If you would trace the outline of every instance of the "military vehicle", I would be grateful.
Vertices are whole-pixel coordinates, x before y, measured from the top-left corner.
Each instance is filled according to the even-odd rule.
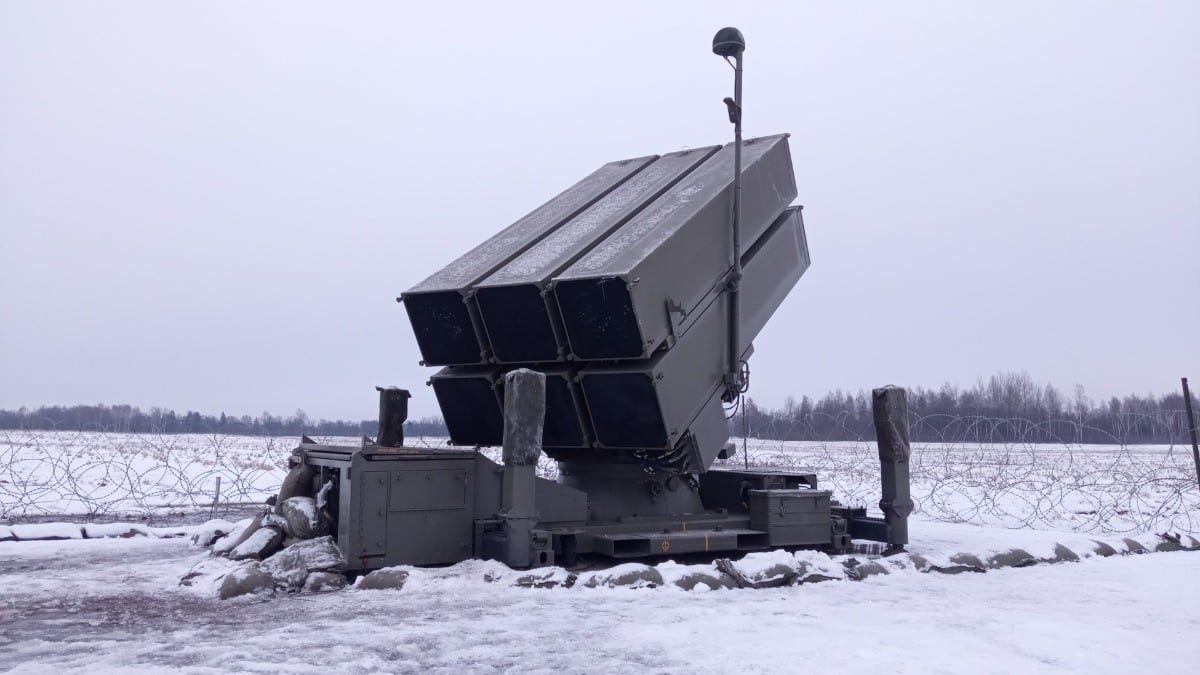
[[[608,162],[401,295],[424,365],[441,368],[428,381],[448,428],[450,447],[407,447],[402,436],[410,392],[382,389],[379,437],[356,446],[329,446],[304,439],[291,458],[300,492],[321,495],[322,510],[353,572],[400,564],[438,565],[474,558],[497,559],[517,568],[576,563],[582,555],[621,559],[804,546],[844,552],[855,538],[906,544],[907,486],[906,457],[886,452],[884,519],[838,504],[812,473],[742,467],[713,469],[730,452],[728,412],[747,388],[752,342],[811,264],[787,134],[741,139],[741,67],[744,42],[736,29],[723,29],[713,46],[735,66],[735,97],[726,100],[735,142]],[[536,464],[543,454],[558,465],[556,480],[536,476]],[[479,452],[490,445],[503,447],[501,464]]]

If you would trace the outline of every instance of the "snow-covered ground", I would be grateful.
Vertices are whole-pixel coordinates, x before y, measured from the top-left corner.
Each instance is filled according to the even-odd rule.
[[[1200,553],[1186,552],[1087,558],[1079,562],[953,575],[931,574],[905,569],[859,582],[837,581],[761,590],[682,591],[676,588],[521,588],[510,583],[518,574],[492,563],[471,562],[436,570],[414,570],[404,589],[242,599],[222,602],[176,585],[180,577],[207,554],[178,539],[83,540],[0,543],[0,668],[19,673],[110,672],[258,673],[397,672],[712,673],[745,672],[928,673],[1191,672],[1199,658]],[[1085,548],[1088,536],[946,524],[919,519],[913,522],[913,552],[937,560],[956,550],[979,554],[1021,546],[1040,557],[1057,541]]]
[[[200,588],[179,587],[178,580],[208,555],[181,540],[151,538],[0,542],[0,668],[21,672],[447,672],[793,672],[821,669],[831,672],[1189,672],[1200,657],[1199,552],[1174,552],[1096,557],[1096,539],[1119,545],[1127,534],[1153,549],[1159,531],[1200,536],[1200,497],[1184,450],[1167,446],[981,445],[961,444],[915,445],[911,467],[917,512],[911,526],[912,552],[932,565],[951,566],[954,552],[981,558],[1020,547],[1036,558],[1054,558],[1059,543],[1082,555],[1083,561],[952,575],[922,573],[913,556],[890,559],[887,575],[768,589],[685,591],[668,584],[655,588],[590,588],[582,581],[568,588],[533,589],[515,585],[522,573],[475,561],[436,570],[413,570],[401,591],[347,591],[220,601]],[[219,475],[223,502],[260,502],[277,489],[295,438],[0,432],[0,519],[22,522],[43,514],[139,515],[207,511]],[[879,498],[876,448],[868,443],[784,443],[749,441],[751,463],[813,471],[844,502],[870,505]],[[767,566],[790,555],[777,552],[752,555],[738,564]],[[843,562],[805,553],[811,563],[837,577]],[[670,562],[656,567],[664,578],[682,572]],[[82,533],[65,525],[36,525],[34,529]],[[539,472],[552,477],[555,465],[543,460]],[[741,466],[740,455],[724,464]],[[419,439],[434,446],[445,439]]]
[[[919,513],[931,519],[987,525],[1098,533],[1135,533],[1157,531],[1200,533],[1200,494],[1197,490],[1189,450],[1179,446],[1141,446],[999,443],[961,443],[915,444],[911,463],[913,495]],[[220,477],[222,503],[259,503],[276,492],[285,471],[286,458],[299,439],[283,437],[0,431],[0,522],[64,514],[89,516],[160,516],[165,513],[208,512]],[[750,439],[747,452],[753,464],[816,471],[821,483],[845,503],[872,506],[879,498],[879,465],[873,442],[785,442]],[[408,443],[438,446],[447,442],[442,438],[415,438]],[[555,464],[544,457],[538,469],[545,476],[554,476]],[[735,439],[740,454],[723,465],[742,466],[741,441]],[[321,439],[354,446],[359,438]]]

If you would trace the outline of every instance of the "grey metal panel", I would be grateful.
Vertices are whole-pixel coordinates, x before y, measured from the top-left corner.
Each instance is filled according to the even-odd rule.
[[[770,545],[776,546],[823,545],[831,542],[831,491],[799,489],[795,490],[750,490],[748,496],[751,528],[768,532]]]
[[[432,376],[430,380],[452,443],[456,445],[483,446],[501,446],[503,435],[504,370],[487,367],[447,367]],[[560,364],[538,370],[546,375],[546,415],[543,430],[543,448],[578,448],[591,447],[590,423],[582,406],[582,400],[575,379],[577,365]]]
[[[368,463],[384,461],[393,462],[404,462],[419,461],[431,459],[443,460],[462,459],[473,459],[476,451],[470,449],[441,447],[386,447],[375,445],[366,445],[359,450],[357,454],[364,461]]]
[[[730,430],[723,402],[718,391],[712,394],[688,428],[688,455],[685,459],[685,468],[691,472],[698,473],[706,471],[729,440]]]
[[[495,361],[501,363],[560,361],[568,353],[557,320],[557,307],[543,294],[550,279],[568,266],[720,149],[719,145],[665,154],[583,211],[475,285],[477,303]]]
[[[587,494],[576,489],[544,479],[538,478],[535,485],[536,505],[539,515],[539,526],[543,527],[550,523],[560,526],[567,524],[581,524],[588,520],[588,505]]]
[[[460,468],[441,468],[443,469],[393,471],[389,503],[389,512],[440,510],[465,508],[468,500],[467,489],[469,485],[464,470]]]
[[[356,520],[358,545],[351,548],[350,555],[355,558],[379,555],[384,555],[386,548],[386,531],[388,500],[388,474],[386,470],[362,472],[359,476],[352,476],[352,485],[356,490],[359,503],[358,516]]]
[[[552,280],[552,286],[574,357],[582,360],[645,358],[667,339],[672,327],[666,309],[668,302],[686,311],[693,311],[729,269],[732,245],[731,222],[733,147],[729,144]],[[742,240],[754,242],[797,195],[786,134],[747,141],[743,145],[743,195]]]
[[[724,339],[723,312],[708,311],[685,340],[680,341],[675,347],[649,360],[586,366],[580,373],[580,381],[599,447],[672,450],[680,442],[701,411],[718,392],[725,370],[724,358],[720,348]],[[713,457],[720,447],[713,447]]]
[[[632,558],[662,555],[679,555],[699,553],[734,551],[744,548],[740,544],[747,535],[760,535],[764,534],[756,530],[721,528],[682,532],[661,532],[653,534],[599,534],[593,538],[595,552],[614,558]]]
[[[575,448],[590,447],[592,443],[592,435],[589,418],[584,411],[582,397],[575,379],[578,372],[578,366],[564,364],[538,369],[546,375],[546,414],[543,427],[543,447],[548,449],[553,448]]]
[[[675,449],[690,429],[697,432],[714,428],[712,422],[720,412],[718,397],[726,367],[723,345],[727,339],[728,295],[719,295],[689,325],[686,332],[673,347],[647,360],[588,365],[580,371],[580,382],[597,441],[601,447]],[[742,288],[743,328],[739,352],[746,355],[755,336],[808,266],[807,252],[800,249],[804,228],[797,209],[789,209],[747,253]],[[702,471],[710,465],[728,434],[726,430],[716,437],[706,430],[688,463],[692,470]]]
[[[501,506],[502,490],[501,478],[502,472],[500,465],[481,454],[475,453],[475,477],[474,482],[475,492],[474,499],[475,519],[486,519],[495,517]]]
[[[387,565],[439,565],[456,563],[471,557],[473,528],[470,510],[463,509],[458,510],[410,511],[390,514],[388,525],[388,549],[386,555]]]
[[[748,496],[748,490],[817,488],[816,474],[810,472],[781,470],[770,468],[743,469],[713,469],[700,476],[700,493],[705,508],[714,509],[743,510],[747,508],[745,501]]]
[[[404,295],[449,290],[461,290],[473,285],[521,253],[547,233],[555,229],[656,159],[657,154],[607,163],[564,191],[407,291]]]
[[[487,348],[486,337],[479,333],[474,308],[469,301],[470,290],[473,285],[502,266],[646,166],[658,156],[646,156],[607,164],[418,284],[401,294],[425,363],[429,365],[463,365],[486,362]]]
[[[477,287],[531,283],[544,284],[557,273],[584,254],[599,241],[611,233],[611,228],[620,225],[662,194],[667,189],[719,150],[721,146],[707,146],[663,155],[537,243],[478,283]]]
[[[680,484],[677,477],[674,490],[661,485],[662,489],[655,495],[649,488],[651,483],[664,478],[668,473],[655,475],[647,472],[641,462],[581,461],[560,461],[558,479],[560,483],[587,495],[588,501],[589,522],[616,521],[632,514],[644,517],[704,512],[698,493]],[[543,511],[541,515],[544,520],[558,520],[556,515]]]
[[[764,327],[811,264],[800,206],[786,209],[764,236],[749,249],[743,257],[743,263],[746,268],[753,268],[754,272],[744,274],[741,286],[740,329],[739,338],[743,349],[748,346]]]
[[[487,367],[447,367],[432,376],[430,380],[452,443],[459,445],[484,446],[497,446],[501,444],[503,432],[503,419],[501,402],[495,386],[499,370]]]
[[[360,546],[359,542],[361,531],[353,519],[357,517],[359,501],[357,493],[353,490],[350,459],[343,464],[337,467],[339,478],[337,488],[338,509],[337,514],[338,522],[337,535],[338,545],[343,555],[351,565],[360,559],[356,551]]]
[[[421,461],[396,461],[382,464],[390,469],[391,489],[390,509],[387,516],[385,565],[403,564],[424,565],[453,563],[469,558],[472,552],[474,501],[474,462],[470,459],[439,460],[429,459]]]
[[[888,542],[891,535],[891,530],[884,519],[880,518],[861,517],[848,519],[849,534],[855,539],[862,539],[881,542]]]

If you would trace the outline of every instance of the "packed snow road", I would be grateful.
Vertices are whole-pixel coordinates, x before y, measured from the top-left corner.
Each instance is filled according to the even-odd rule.
[[[204,554],[181,540],[143,539],[0,543],[0,668],[19,673],[62,672],[305,673],[352,672],[549,672],[662,673],[795,672],[817,669],[833,673],[1191,672],[1200,656],[1200,554],[1185,552],[1087,559],[1081,562],[949,576],[908,571],[856,582],[837,581],[779,589],[690,592],[674,589],[526,589],[482,580],[489,563],[469,563],[436,573],[417,575],[400,591],[353,591],[219,602],[179,588],[176,581]]]

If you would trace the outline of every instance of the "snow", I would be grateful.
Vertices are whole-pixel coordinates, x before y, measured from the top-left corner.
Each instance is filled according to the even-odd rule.
[[[278,531],[270,527],[261,527],[250,534],[250,536],[243,542],[235,547],[230,552],[230,557],[236,559],[251,557],[258,557],[279,535]]]
[[[135,536],[152,536],[151,529],[143,526],[129,523],[105,523],[101,524],[87,524],[83,526],[84,536],[88,538]]]
[[[675,582],[696,571],[697,566],[681,564],[674,561],[669,560],[656,565],[656,566],[666,585],[673,585]]]
[[[225,575],[236,573],[240,569],[252,566],[253,562],[237,562],[223,557],[203,557],[188,570],[180,576],[180,585],[185,591],[189,591],[200,597],[207,599],[217,598],[220,587]]]
[[[12,533],[18,540],[64,539],[80,539],[84,537],[83,529],[80,525],[71,523],[40,523],[36,524],[19,524],[11,526]]]
[[[770,589],[687,592],[674,588],[520,588],[510,582],[522,574],[492,562],[471,561],[447,568],[414,570],[402,591],[356,591],[218,601],[176,582],[194,563],[238,567],[197,552],[180,539],[136,539],[0,543],[0,668],[20,672],[319,672],[787,673],[817,668],[836,673],[929,673],[1188,672],[1200,656],[1199,588],[1200,554],[1186,552],[1085,559],[1080,562],[952,576],[919,573],[909,567],[859,582],[838,581]],[[914,521],[914,552],[930,556],[950,553],[962,541],[994,548],[1031,547],[1030,531],[994,529]],[[665,578],[685,565],[663,563],[656,567]],[[770,552],[758,564],[784,562],[784,554]],[[330,646],[311,646],[328,637]]]
[[[190,537],[189,541],[195,546],[205,546],[221,537],[232,532],[236,529],[239,529],[239,525],[222,519],[212,519],[200,525],[190,527]]]
[[[310,521],[316,523],[318,519],[317,504],[315,499],[308,497],[293,497],[286,500],[284,503],[297,511]],[[321,492],[327,494],[327,487],[323,485]],[[331,485],[332,481],[327,481],[327,485]]]
[[[313,497],[297,496],[285,500],[279,505],[283,515],[277,519],[281,521],[278,526],[286,533],[292,536],[303,539],[311,538],[317,535],[320,524],[316,501]]]
[[[29,523],[10,526],[0,526],[0,541],[16,540],[24,542],[54,540],[145,537],[166,538],[183,537],[211,524],[233,525],[220,520],[207,523],[203,526],[152,527],[134,523],[121,522],[80,524],[76,523],[60,522]]]
[[[323,509],[327,504],[328,496],[333,487],[333,481],[328,479],[321,487],[317,493],[315,503],[317,510]]]
[[[161,527],[154,527],[131,523],[114,522],[114,523],[87,524],[83,527],[85,538],[120,537],[145,536],[150,537],[180,537],[190,535],[193,531],[195,526]]]
[[[783,550],[777,550],[769,552],[752,554],[739,562],[738,569],[748,578],[753,579],[761,577],[765,572],[778,565],[790,565],[794,559],[794,554]]]
[[[297,542],[266,559],[260,567],[272,576],[278,578],[286,577],[291,570],[299,571],[299,581],[301,585],[308,573],[314,571],[345,570],[346,563],[331,536],[319,538]]]
[[[231,550],[237,543],[242,533],[254,522],[254,518],[249,518],[234,523],[232,528],[228,530],[224,530],[228,535],[220,539],[212,546],[211,551],[215,554],[224,554]]]

